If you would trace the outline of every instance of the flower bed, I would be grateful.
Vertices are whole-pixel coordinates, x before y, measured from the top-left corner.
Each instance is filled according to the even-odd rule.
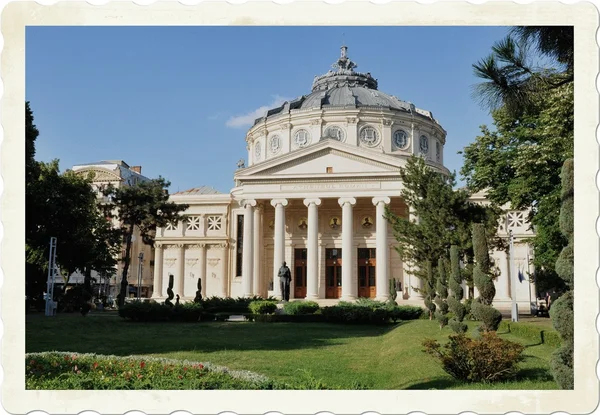
[[[287,388],[284,384],[272,381],[261,375],[244,371],[233,371],[226,368],[205,363],[146,357],[123,357],[88,354],[79,354],[63,352],[26,353],[26,389],[50,389],[54,390],[79,389],[141,390],[146,389],[168,390],[191,389],[278,389]]]

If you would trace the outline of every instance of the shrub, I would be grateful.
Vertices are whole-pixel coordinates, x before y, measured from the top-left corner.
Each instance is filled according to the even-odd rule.
[[[294,315],[284,314],[266,314],[264,315],[257,314],[253,315],[247,315],[248,320],[257,322],[266,323],[284,322],[299,323],[317,323],[326,321],[324,316],[320,314],[298,314]]]
[[[275,312],[277,308],[277,306],[275,302],[263,300],[259,300],[253,301],[249,304],[249,309],[251,313],[256,314],[271,314]]]
[[[465,333],[467,330],[467,325],[463,321],[467,314],[466,307],[460,302],[463,298],[463,289],[461,285],[463,279],[460,268],[458,245],[452,245],[450,248],[450,278],[448,279],[448,283],[451,293],[448,297],[447,301],[449,309],[453,315],[453,316],[449,322],[449,326],[455,333]]]
[[[350,304],[340,302],[337,306],[324,307],[322,310],[322,314],[327,322],[337,323],[360,324],[382,324],[390,320],[388,310],[384,307],[373,307]]]
[[[311,301],[295,301],[289,302],[284,304],[284,310],[286,314],[290,315],[313,314],[320,308],[317,302]]]
[[[436,309],[436,305],[433,301],[435,295],[434,280],[433,271],[431,262],[427,261],[426,263],[427,277],[424,281],[424,303],[426,307],[429,311],[429,319],[432,319]]]
[[[488,305],[475,301],[472,305],[472,313],[477,316],[477,319],[483,323],[480,328],[485,331],[497,331],[501,321],[502,321],[502,316],[500,312],[496,309]]]
[[[212,313],[223,312],[244,313],[248,313],[250,303],[254,301],[264,300],[276,302],[278,301],[273,298],[264,299],[258,295],[253,297],[244,297],[232,298],[212,297],[201,300],[205,310]]]
[[[195,321],[199,321],[203,311],[203,307],[201,303],[189,302],[191,303],[185,303],[174,306],[169,317],[170,320],[175,321],[191,322]]]
[[[438,276],[436,288],[438,294],[435,299],[435,303],[437,304],[437,311],[435,312],[435,316],[439,324],[441,329],[448,324],[448,319],[447,315],[448,311],[448,304],[447,300],[448,296],[448,291],[446,286],[447,282],[446,277],[445,262],[441,257],[438,261]]]
[[[396,306],[388,309],[390,314],[390,318],[395,322],[398,320],[411,320],[418,319],[424,314],[424,309],[420,307],[414,306]]]
[[[473,340],[463,334],[449,335],[449,342],[442,347],[437,341],[430,339],[423,341],[424,351],[438,359],[442,364],[443,370],[456,379],[469,382],[490,382],[508,379],[514,376],[517,371],[517,364],[522,358],[522,353],[524,349],[522,345],[499,338],[494,332],[487,332],[482,334],[480,339]]]

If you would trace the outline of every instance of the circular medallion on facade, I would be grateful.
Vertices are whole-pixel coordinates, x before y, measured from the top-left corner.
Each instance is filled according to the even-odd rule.
[[[345,135],[343,131],[340,127],[334,126],[330,126],[325,129],[324,134],[324,138],[334,139],[339,141],[342,142],[345,140]]]
[[[436,158],[437,162],[440,162],[441,160],[441,145],[439,141],[436,141]]]
[[[301,217],[298,224],[298,228],[301,230],[306,230],[308,226],[307,223],[307,218],[305,217]]]
[[[360,133],[360,140],[362,144],[368,147],[372,147],[376,146],[379,142],[379,136],[378,131],[374,128],[369,126],[363,128]]]
[[[307,147],[310,143],[310,136],[307,130],[301,129],[296,132],[294,136],[294,141],[295,145],[299,148]]]
[[[423,135],[420,138],[419,145],[420,143],[420,152],[424,154],[425,154],[428,152],[429,148],[429,141],[427,136]]]
[[[336,230],[340,229],[341,225],[341,220],[338,218],[340,217],[333,216],[335,217],[331,217],[329,223],[330,228]]]
[[[269,145],[271,153],[274,154],[278,153],[281,147],[281,138],[277,135],[275,135],[270,138]]]
[[[373,227],[373,221],[372,217],[368,216],[364,216],[361,221],[362,227],[366,229],[371,229],[369,228]]]
[[[393,143],[397,149],[404,149],[407,147],[408,141],[408,136],[406,132],[402,130],[398,130],[394,133],[393,138]]]
[[[260,142],[259,142],[255,144],[255,160],[258,161],[260,160],[261,156],[261,151]]]

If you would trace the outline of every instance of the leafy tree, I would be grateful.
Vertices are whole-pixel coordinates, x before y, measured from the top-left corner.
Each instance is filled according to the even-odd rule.
[[[573,156],[574,139],[573,80],[573,27],[548,27],[532,26],[512,28],[510,36],[494,46],[491,55],[474,65],[475,74],[486,81],[476,86],[475,95],[492,110],[495,132],[482,125],[482,135],[464,150],[465,163],[461,171],[469,188],[475,191],[487,190],[489,200],[498,205],[510,204],[512,209],[530,209],[529,221],[535,230],[536,236],[532,242],[535,248],[534,264],[536,271],[534,278],[539,292],[555,288],[560,291],[565,289],[564,283],[555,273],[555,264],[559,253],[567,243],[558,226],[558,217],[560,209],[560,169],[565,160]],[[531,64],[531,49],[549,59],[544,67],[538,68]]]
[[[121,224],[120,229],[126,245],[125,250],[124,264],[122,272],[121,288],[118,298],[119,308],[123,305],[126,297],[128,283],[127,278],[131,257],[132,239],[135,228],[139,229],[143,242],[149,245],[153,243],[157,227],[163,227],[170,223],[175,223],[183,219],[181,212],[187,209],[188,205],[169,202],[168,188],[171,183],[161,177],[149,181],[141,182],[135,185],[116,188],[110,185],[102,191],[109,201],[103,206],[108,217],[117,217]]]
[[[438,259],[446,256],[451,245],[456,245],[467,263],[472,262],[472,245],[470,225],[474,222],[482,222],[486,224],[490,235],[495,235],[499,210],[492,206],[482,206],[469,202],[469,195],[465,189],[453,189],[455,183],[454,174],[446,176],[427,166],[421,157],[411,157],[408,161],[406,167],[400,170],[400,176],[404,186],[401,194],[407,205],[411,207],[418,219],[412,221],[404,216],[399,216],[390,210],[386,209],[386,217],[393,227],[395,237],[398,242],[396,249],[402,260],[413,268],[415,276],[424,280],[428,278],[425,263],[428,262],[437,264]],[[492,236],[489,241],[495,245],[499,241]],[[469,276],[469,269],[468,265],[464,273]]]
[[[467,329],[467,325],[462,322],[466,314],[465,306],[461,302],[463,296],[462,279],[460,267],[458,247],[455,245],[450,246],[451,274],[448,285],[451,293],[448,297],[447,302],[450,310],[454,315],[454,316],[449,323],[451,329],[457,333],[465,333]]]
[[[573,389],[574,385],[573,358],[574,336],[573,318],[574,282],[574,250],[573,246],[574,228],[574,172],[573,159],[568,159],[562,169],[562,204],[560,214],[560,228],[569,243],[561,252],[557,260],[556,267],[559,277],[563,279],[566,285],[570,289],[552,304],[550,312],[554,328],[558,331],[562,339],[562,346],[552,355],[551,366],[554,377],[561,389]]]
[[[475,257],[476,261],[473,276],[473,280],[478,290],[480,295],[472,304],[471,311],[475,318],[483,322],[482,328],[486,331],[496,331],[502,318],[501,313],[491,306],[496,292],[491,269],[492,264],[489,255],[484,225],[476,223],[473,226],[473,241]]]
[[[38,162],[34,159],[35,145],[39,132],[33,122],[33,114],[28,103],[26,103],[26,222],[25,230],[26,244],[27,296],[38,297],[43,292],[46,286],[49,245],[50,237],[57,237],[57,250],[56,261],[63,274],[69,275],[76,271],[91,275],[91,270],[109,274],[115,263],[113,256],[116,248],[115,233],[110,227],[97,205],[96,194],[92,188],[90,178],[77,175],[72,172],[60,174],[58,159],[48,163]],[[89,279],[85,282],[89,286]]]
[[[440,329],[448,324],[448,318],[446,315],[448,312],[448,304],[447,302],[448,294],[446,272],[446,265],[444,259],[440,258],[438,261],[438,277],[436,285],[437,296],[435,301],[437,305],[436,318],[440,325]]]

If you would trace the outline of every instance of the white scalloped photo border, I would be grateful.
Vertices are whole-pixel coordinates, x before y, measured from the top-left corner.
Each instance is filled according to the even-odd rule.
[[[391,2],[379,4],[364,1],[328,2],[315,1],[247,2],[185,2],[93,2],[99,5],[82,2],[63,2],[47,5],[31,2],[11,2],[4,7],[1,17],[1,28],[4,44],[1,57],[2,92],[1,115],[3,138],[1,149],[1,256],[2,275],[1,314],[3,326],[2,351],[3,380],[2,387],[2,407],[11,414],[41,411],[51,414],[80,413],[120,414],[141,411],[146,414],[186,413],[317,414],[377,413],[382,414],[418,413],[434,414],[515,412],[532,414],[569,413],[592,413],[598,405],[599,385],[597,374],[599,341],[596,327],[599,304],[597,271],[599,257],[598,228],[599,197],[596,179],[600,182],[598,148],[592,144],[597,130],[600,110],[597,88],[599,57],[597,41],[598,9],[591,3],[536,2],[525,4],[502,2],[475,4],[464,2]],[[25,27],[29,25],[408,25],[500,25],[575,25],[575,281],[575,390],[437,391],[433,390],[293,391],[25,391],[24,284],[24,173]]]

